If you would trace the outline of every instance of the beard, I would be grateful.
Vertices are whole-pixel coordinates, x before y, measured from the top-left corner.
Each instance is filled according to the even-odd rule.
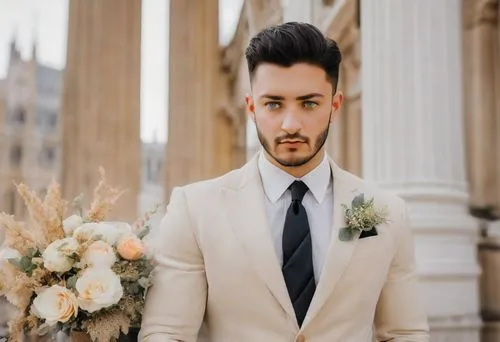
[[[277,154],[275,150],[272,149],[270,143],[263,135],[258,126],[256,120],[255,122],[258,139],[266,152],[277,162],[284,167],[299,167],[305,165],[315,157],[319,153],[326,142],[328,136],[330,125],[330,119],[328,123],[315,140],[313,151],[309,155],[301,157],[280,158]],[[274,146],[278,146],[283,140],[300,140],[309,145],[310,145],[310,139],[297,133],[289,134],[276,138],[274,142]],[[331,113],[330,118],[331,120]]]

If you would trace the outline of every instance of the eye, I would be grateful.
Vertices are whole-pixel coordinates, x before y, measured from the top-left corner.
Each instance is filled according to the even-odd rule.
[[[275,110],[281,107],[281,103],[279,102],[267,102],[266,101],[265,106],[268,110]]]
[[[304,101],[303,104],[304,108],[309,109],[313,109],[320,105],[319,104],[313,101]]]

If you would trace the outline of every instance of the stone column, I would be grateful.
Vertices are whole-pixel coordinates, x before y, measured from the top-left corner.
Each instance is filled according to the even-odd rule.
[[[464,27],[465,87],[466,120],[467,146],[467,167],[470,184],[471,197],[470,204],[473,214],[484,219],[492,219],[500,213],[500,176],[497,168],[500,163],[499,133],[500,113],[497,100],[500,83],[498,81],[498,68],[500,64],[498,60],[498,0],[479,1],[475,0],[466,0],[464,4]],[[500,263],[500,222],[485,222],[478,253],[482,271],[480,278],[481,302],[481,315],[485,324],[482,333],[482,341],[487,342],[499,341],[500,337],[500,298],[498,289],[500,278],[498,274]]]
[[[467,184],[465,175],[462,90],[461,0],[440,1],[428,0],[413,1],[363,0],[361,4],[363,152],[363,176],[402,196],[408,203],[415,240],[417,261],[432,333],[431,341],[478,342],[480,329],[477,249],[478,223],[469,216],[467,208],[468,200]]]
[[[496,125],[498,115],[497,102],[498,93],[500,86],[497,82],[495,73],[498,62],[498,53],[497,12],[498,0],[479,1],[475,0],[466,0],[464,4],[464,40],[465,94],[468,95],[464,97],[466,108],[465,112],[467,139],[467,168],[471,192],[470,205],[475,215],[485,218],[491,218],[499,204],[498,192],[500,191],[500,176],[497,171],[497,150],[500,151],[497,143],[498,129]]]
[[[215,175],[217,152],[215,148],[216,138],[215,134],[216,128],[218,87],[219,83],[220,53],[218,34],[218,0],[170,0],[169,78],[169,102],[168,139],[167,143],[165,195],[168,200],[173,187],[209,178]]]
[[[141,169],[140,156],[140,80],[141,26],[141,0],[122,0],[71,0],[69,6],[69,20],[67,60],[62,101],[63,143],[62,174],[62,184],[65,197],[70,199],[83,191],[88,201],[92,196],[92,191],[99,179],[98,166],[104,166],[109,184],[127,190],[109,218],[133,220],[139,215],[137,211]]]

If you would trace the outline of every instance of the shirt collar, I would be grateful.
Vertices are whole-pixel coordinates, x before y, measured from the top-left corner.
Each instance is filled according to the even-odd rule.
[[[331,179],[331,169],[326,154],[321,162],[317,167],[301,178],[297,178],[289,174],[273,164],[265,157],[263,151],[259,155],[258,166],[262,181],[264,190],[266,195],[271,202],[275,203],[295,180],[301,180],[307,185],[317,202],[321,203],[325,195]]]

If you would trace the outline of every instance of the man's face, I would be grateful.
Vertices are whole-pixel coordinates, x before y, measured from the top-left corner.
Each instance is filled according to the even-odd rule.
[[[287,68],[272,64],[262,64],[256,69],[252,81],[252,96],[246,97],[247,112],[255,123],[259,139],[264,149],[273,160],[280,165],[288,168],[299,167],[307,164],[312,160],[321,156],[318,152],[322,151],[328,135],[330,121],[338,114],[342,101],[342,94],[338,92],[332,96],[332,85],[328,79],[324,70],[319,67],[303,63],[299,63]]]

